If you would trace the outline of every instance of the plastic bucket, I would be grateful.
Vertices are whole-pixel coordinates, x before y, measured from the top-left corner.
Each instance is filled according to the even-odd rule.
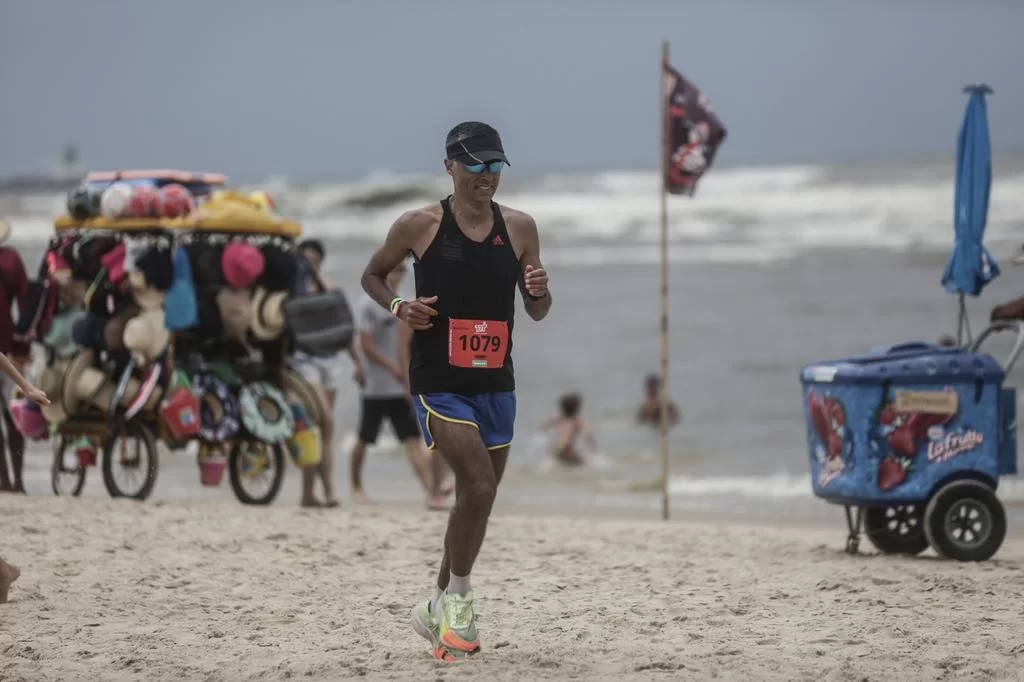
[[[211,456],[199,459],[198,463],[200,471],[200,477],[202,485],[212,487],[216,487],[220,485],[227,465],[227,458],[220,456]]]

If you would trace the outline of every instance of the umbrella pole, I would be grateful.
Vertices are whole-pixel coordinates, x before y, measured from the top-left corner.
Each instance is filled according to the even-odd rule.
[[[964,338],[964,333],[966,330],[966,344],[972,343],[973,337],[969,324],[969,319],[967,315],[965,300],[965,294],[959,293],[959,304],[957,334],[957,345],[961,347],[965,345]]]

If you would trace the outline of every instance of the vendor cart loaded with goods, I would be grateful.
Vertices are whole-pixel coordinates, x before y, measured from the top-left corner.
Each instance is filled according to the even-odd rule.
[[[158,473],[158,443],[172,450],[195,451],[202,485],[219,486],[226,468],[234,495],[245,504],[271,504],[280,489],[288,458],[300,467],[318,465],[321,455],[320,426],[324,409],[313,388],[288,366],[293,349],[315,356],[333,355],[351,344],[355,325],[342,292],[310,289],[304,283],[317,276],[294,249],[300,226],[279,216],[269,195],[225,190],[222,175],[169,171],[92,172],[68,197],[68,214],[59,219],[30,291],[30,304],[17,329],[19,338],[42,345],[47,361],[36,382],[51,398],[53,404],[39,408],[16,395],[11,405],[19,428],[31,439],[53,442],[52,485],[55,494],[80,495],[89,469],[99,465],[108,495],[144,500],[153,492]]]
[[[993,312],[991,325],[972,340],[963,298],[980,295],[985,285],[999,275],[999,268],[983,244],[991,176],[990,146],[984,96],[992,91],[982,84],[965,87],[970,96],[958,139],[955,199],[955,234],[952,254],[941,282],[947,292],[959,294],[958,336],[942,346],[916,341],[878,348],[864,355],[809,365],[801,373],[812,488],[816,496],[844,506],[848,525],[847,552],[857,553],[862,532],[881,553],[915,555],[931,547],[939,556],[964,561],[984,561],[998,552],[1008,530],[1005,509],[996,493],[1001,476],[1017,474],[1017,392],[1010,384],[1012,371],[1024,348],[1024,323]],[[982,349],[1003,331],[1016,335],[1003,364]]]

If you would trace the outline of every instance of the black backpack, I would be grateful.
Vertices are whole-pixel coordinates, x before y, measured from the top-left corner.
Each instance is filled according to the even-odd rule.
[[[56,282],[50,274],[45,256],[39,269],[36,279],[29,281],[25,309],[19,311],[18,321],[13,331],[13,337],[15,341],[22,343],[40,342],[48,331],[55,313],[58,298]]]

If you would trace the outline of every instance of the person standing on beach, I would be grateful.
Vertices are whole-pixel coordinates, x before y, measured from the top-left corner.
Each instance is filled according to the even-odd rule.
[[[427,446],[439,449],[455,475],[456,495],[444,541],[444,552],[433,596],[412,609],[413,628],[431,642],[434,657],[447,662],[478,652],[480,647],[469,575],[484,539],[488,519],[512,442],[516,409],[515,384],[511,349],[516,287],[520,289],[527,314],[536,321],[546,318],[552,302],[547,275],[541,263],[538,229],[532,216],[492,201],[507,161],[498,131],[481,122],[465,122],[454,127],[447,136],[444,165],[453,182],[453,193],[439,203],[405,213],[391,226],[382,248],[373,255],[362,277],[362,285],[372,299],[414,329],[410,370],[410,390]],[[411,254],[415,259],[416,299],[402,300],[386,282],[390,273]]]
[[[426,450],[408,393],[408,364],[410,336],[409,327],[367,297],[361,303],[357,315],[360,348],[366,362],[366,380],[362,388],[361,415],[357,441],[351,451],[350,476],[353,502],[364,504],[371,502],[363,490],[362,475],[366,446],[375,443],[383,420],[388,418],[398,440],[405,446],[410,463],[427,492],[427,508],[434,510],[448,509],[440,490],[442,473],[440,455]],[[397,289],[406,272],[404,261],[388,275],[387,284],[393,290]]]
[[[10,225],[0,220],[0,353],[10,356],[19,375],[28,362],[30,349],[27,344],[16,342],[13,337],[14,328],[13,305],[17,304],[20,315],[25,315],[29,283],[24,264],[17,250],[3,245],[10,236]],[[8,406],[12,396],[14,379],[0,375],[0,412],[3,418],[3,432],[0,436],[0,492],[25,492],[22,477],[25,442],[24,437],[16,427]],[[7,464],[7,451],[11,457],[11,471],[9,475]]]
[[[30,384],[7,355],[0,351],[0,375],[7,380],[17,385],[28,398],[42,405],[47,405],[51,402],[42,390]],[[20,576],[21,571],[17,566],[10,564],[0,557],[0,603],[6,603],[10,587]]]
[[[334,410],[337,391],[340,386],[340,353],[336,356],[324,358],[309,356],[298,351],[292,358],[294,370],[312,386],[321,403],[324,420],[320,426],[322,442],[322,456],[319,465],[302,469],[302,484],[301,507],[323,507],[334,508],[340,505],[334,492],[333,479]],[[333,285],[320,273],[325,255],[324,245],[319,240],[311,239],[299,243],[297,250],[300,256],[300,272],[304,278],[306,290],[319,291],[313,275],[318,275],[325,288]],[[362,363],[352,343],[347,351],[355,367],[354,379],[361,387],[366,380]],[[321,479],[325,498],[323,503],[316,499],[314,489],[317,477]]]

